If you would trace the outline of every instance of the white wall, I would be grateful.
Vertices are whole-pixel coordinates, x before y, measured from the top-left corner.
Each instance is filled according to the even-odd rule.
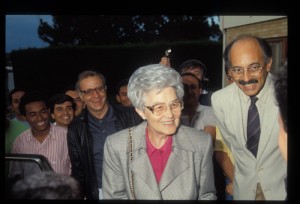
[[[222,31],[227,28],[235,27],[237,26],[250,24],[260,22],[276,19],[288,17],[286,16],[220,16],[220,28]]]

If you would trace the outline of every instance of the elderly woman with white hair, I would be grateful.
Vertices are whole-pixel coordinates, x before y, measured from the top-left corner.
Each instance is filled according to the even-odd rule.
[[[103,171],[103,183],[102,183],[104,199],[129,199],[152,200],[216,200],[214,181],[212,157],[213,153],[212,140],[209,134],[199,130],[185,126],[180,125],[180,117],[183,106],[182,98],[183,100],[184,91],[181,77],[174,69],[158,64],[154,64],[138,68],[130,78],[128,86],[128,95],[137,112],[145,121],[139,125],[120,131],[109,136],[106,140],[104,148]]]

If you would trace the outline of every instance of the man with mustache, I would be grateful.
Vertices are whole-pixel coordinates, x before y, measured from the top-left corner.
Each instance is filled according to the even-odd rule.
[[[217,121],[217,125],[226,144],[232,152],[235,162],[234,168],[233,197],[234,200],[284,200],[286,197],[285,184],[284,179],[287,173],[287,166],[285,160],[282,158],[278,144],[278,138],[279,128],[278,121],[279,113],[274,94],[274,88],[272,83],[270,71],[272,63],[272,51],[270,45],[264,40],[254,36],[244,35],[237,38],[227,45],[224,54],[225,66],[229,67],[229,72],[233,79],[234,83],[216,92],[212,96],[212,105]],[[248,116],[248,109],[251,104],[251,109]],[[249,117],[252,113],[254,117]]]

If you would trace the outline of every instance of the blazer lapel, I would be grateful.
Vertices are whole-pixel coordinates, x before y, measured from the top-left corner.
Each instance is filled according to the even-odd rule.
[[[147,154],[145,153],[143,154],[139,153],[137,153],[141,155],[137,158],[133,160],[132,164],[130,164],[130,169],[132,170],[134,177],[139,177],[142,181],[146,182],[144,184],[142,183],[137,184],[134,186],[142,186],[146,185],[153,191],[149,191],[148,193],[149,197],[153,198],[154,199],[161,199],[161,196],[159,188],[155,177],[154,172]],[[140,190],[137,188],[135,188],[135,191],[137,192]]]
[[[136,186],[142,186],[146,184],[152,191],[148,192],[149,197],[153,198],[154,199],[162,199],[161,196],[160,192],[156,179],[152,166],[147,154],[146,149],[146,138],[145,134],[146,122],[143,123],[136,128],[132,130],[133,142],[133,160],[129,167],[132,172],[134,177],[140,177],[139,181],[141,180],[145,182],[146,183],[141,184],[141,183],[136,184]],[[139,189],[135,187],[135,191],[139,191]]]
[[[269,92],[267,97],[266,95],[266,101],[264,101],[264,113],[260,114],[264,117],[262,118],[261,119],[261,124],[264,124],[263,128],[261,128],[261,134],[258,149],[257,156],[258,160],[261,156],[266,146],[270,141],[268,140],[272,140],[275,138],[271,138],[273,131],[274,131],[278,132],[279,130],[278,117],[279,112],[278,107],[274,104],[276,104],[273,92],[273,90]],[[275,141],[277,142],[277,138]],[[277,131],[276,130],[275,128],[277,128]]]
[[[179,127],[178,133],[173,136],[172,153],[171,153],[163,173],[159,184],[160,191],[162,191],[178,176],[189,167],[189,166],[188,162],[183,159],[185,159],[183,156],[182,151],[195,151],[191,143],[187,138],[188,138],[185,134],[185,132],[180,128]]]
[[[173,153],[172,153],[169,158],[166,166],[162,175],[159,185],[160,191],[163,191],[178,175],[189,167],[189,164],[182,159],[182,158],[177,155]]]
[[[240,145],[244,150],[248,150],[247,149],[245,145],[246,140],[245,139],[245,133],[244,129],[245,125],[245,122],[243,118],[242,108],[242,104],[240,103],[244,103],[239,98],[240,91],[237,85],[236,86],[234,92],[238,92],[239,94],[238,94],[233,94],[232,101],[229,103],[230,105],[229,109],[227,109],[231,112],[225,115],[229,115],[230,119],[231,120],[229,120],[232,125],[234,130],[233,135],[236,139]]]

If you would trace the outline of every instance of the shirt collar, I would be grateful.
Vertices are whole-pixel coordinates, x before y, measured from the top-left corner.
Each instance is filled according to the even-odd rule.
[[[269,91],[269,87],[272,86],[271,75],[269,72],[268,74],[264,85],[258,94],[256,95],[259,100],[257,101],[261,102],[265,102],[265,101],[267,98]],[[245,94],[244,93],[240,88],[238,88],[239,92],[240,99],[245,103],[248,103],[250,99],[250,97]]]
[[[152,145],[149,139],[148,130],[148,128],[146,128],[146,139],[147,149],[148,155],[151,155],[154,151],[158,150],[157,148]],[[161,150],[167,153],[167,152],[171,152],[172,148],[172,136],[168,136],[167,141],[165,143],[160,149]]]
[[[52,138],[53,132],[53,127],[54,125],[50,123],[50,129],[48,134],[46,138],[48,138],[52,139],[53,137]],[[28,133],[27,140],[31,140],[35,139],[32,133],[32,129],[30,127],[29,135]]]
[[[102,119],[99,119],[94,116],[88,111],[89,119],[91,119],[96,122],[98,121],[102,121],[103,120],[107,122],[110,122],[115,120],[114,111],[111,105],[111,104],[108,105],[108,109],[107,111]]]

